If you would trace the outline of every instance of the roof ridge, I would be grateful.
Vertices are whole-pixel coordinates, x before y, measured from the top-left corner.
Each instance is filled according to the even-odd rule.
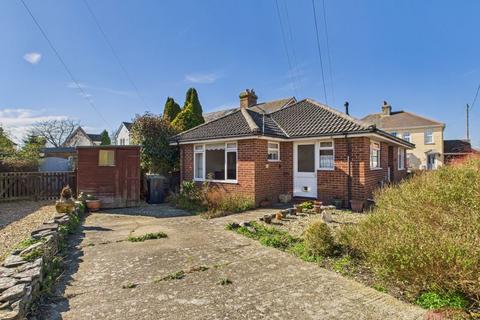
[[[345,119],[346,120],[350,121],[357,125],[358,125],[364,129],[369,129],[370,125],[362,121],[344,113],[338,110],[309,98],[305,98],[304,101],[309,102],[322,108],[326,109],[326,110],[335,114]]]
[[[277,122],[270,114],[266,115],[275,123],[286,136],[288,139],[290,136]]]
[[[253,119],[249,113],[249,111],[254,112],[256,112],[252,110],[248,110],[245,108],[240,108],[240,110],[249,127],[252,132],[259,132],[260,130],[260,129]]]
[[[426,117],[415,113],[414,112],[406,111],[403,110],[404,113],[408,113],[409,114],[423,119],[426,120],[436,123],[436,124],[445,126],[445,124],[441,122]]]

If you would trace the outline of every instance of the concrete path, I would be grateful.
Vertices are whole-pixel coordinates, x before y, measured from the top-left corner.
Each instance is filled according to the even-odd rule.
[[[96,213],[87,217],[81,232],[72,240],[69,267],[57,288],[58,300],[41,308],[43,319],[422,319],[424,311],[310,263],[304,262],[278,250],[265,247],[254,241],[224,229],[228,221],[244,221],[245,217],[261,214],[257,212],[210,220],[205,220],[196,216],[181,216],[183,212],[162,205],[150,208],[132,209],[107,213]],[[167,234],[168,238],[135,243],[125,241],[132,231],[137,235],[161,231]],[[183,270],[187,274],[181,279],[157,280]],[[221,285],[222,280],[228,279],[232,284]],[[204,271],[200,266],[208,266]]]

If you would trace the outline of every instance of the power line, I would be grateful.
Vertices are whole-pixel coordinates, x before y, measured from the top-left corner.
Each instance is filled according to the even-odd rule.
[[[125,76],[130,83],[139,98],[148,110],[148,105],[142,94],[139,91],[138,87],[121,61],[113,46],[111,42],[107,36],[99,21],[93,11],[87,0],[83,1],[94,21],[102,36],[104,40],[107,44],[116,60],[123,72]]]
[[[480,84],[477,88],[475,96],[473,101],[469,109],[470,109],[470,111],[472,110],[474,106],[478,96],[480,88]]]
[[[296,73],[294,75],[296,79],[297,83],[298,89],[300,88],[299,84],[300,82],[299,77],[299,66],[298,61],[296,56],[294,40],[293,39],[293,34],[290,21],[288,9],[288,4],[285,0],[284,3],[284,9],[285,7],[287,25],[289,33],[289,36],[291,44],[293,60],[294,68]]]
[[[312,4],[314,19],[314,23],[315,27],[316,35],[317,46],[320,63],[322,80],[323,86],[324,91],[325,103],[328,104],[327,93],[326,89],[324,71],[323,66],[323,62],[319,37],[316,12],[314,0],[311,0]]]
[[[278,0],[275,0],[276,7],[277,13],[278,16],[281,29],[282,38],[289,66],[289,75],[291,79],[291,81],[294,87],[293,87],[296,94],[298,97],[298,93],[296,87],[295,81],[291,71],[293,70],[292,65],[288,48],[286,40],[286,37],[282,20],[278,3]]]
[[[67,65],[49,38],[46,33],[37,20],[27,5],[24,0],[20,0],[34,22],[40,31],[54,53],[74,83],[81,93],[84,98],[89,104],[99,115],[104,122],[110,127],[110,125],[97,108],[90,97],[80,85]]]
[[[331,87],[333,103],[335,106],[335,97],[334,88],[333,75],[333,71],[331,59],[330,49],[328,31],[327,20],[326,13],[326,9],[325,0],[322,0],[323,15],[324,19],[324,25],[326,38],[327,58],[328,56],[329,70]]]

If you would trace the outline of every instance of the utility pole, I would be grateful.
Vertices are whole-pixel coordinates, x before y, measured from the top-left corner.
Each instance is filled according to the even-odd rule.
[[[469,112],[470,108],[469,104],[466,104],[466,134],[468,142],[470,140],[469,129]]]

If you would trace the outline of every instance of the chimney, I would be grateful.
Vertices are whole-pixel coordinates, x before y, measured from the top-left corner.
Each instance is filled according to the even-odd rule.
[[[248,108],[257,104],[257,96],[255,93],[254,89],[246,89],[245,91],[241,92],[239,96],[240,98],[240,107],[243,108]]]
[[[345,110],[345,112],[348,116],[349,114],[349,103],[347,100],[344,104]]]
[[[387,101],[385,101],[383,102],[382,111],[383,115],[387,115],[387,116],[391,115],[392,108],[391,105],[389,105]]]

